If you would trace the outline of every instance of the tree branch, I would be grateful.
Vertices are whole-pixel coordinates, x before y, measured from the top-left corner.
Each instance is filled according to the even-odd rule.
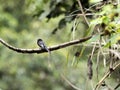
[[[107,77],[117,69],[120,65],[120,63],[118,63],[118,64],[114,66],[112,70],[109,69],[109,70],[98,83],[95,88],[94,90],[98,90],[101,85]]]
[[[28,54],[35,53],[41,53],[48,52],[46,50],[34,49],[27,49],[17,48],[9,44],[0,38],[0,43],[7,47],[8,48],[19,53],[30,53]],[[56,50],[67,47],[73,45],[84,42],[90,39],[91,38],[93,37],[91,36],[83,38],[76,40],[75,40],[61,44],[50,47],[47,48],[51,51],[52,51]]]

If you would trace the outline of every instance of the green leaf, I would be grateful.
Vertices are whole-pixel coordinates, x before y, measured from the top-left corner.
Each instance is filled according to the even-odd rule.
[[[87,31],[86,32],[85,36],[88,36],[92,34],[96,25],[95,24],[91,24]]]
[[[103,16],[102,18],[102,22],[107,25],[110,21],[110,18],[106,16]]]
[[[114,34],[108,41],[106,45],[103,47],[107,48],[112,45],[117,43],[118,41],[119,39],[120,41],[120,33],[116,34]]]
[[[98,33],[96,36],[95,34],[92,38],[85,42],[85,44],[91,44],[89,43],[94,42],[100,39],[100,35]]]

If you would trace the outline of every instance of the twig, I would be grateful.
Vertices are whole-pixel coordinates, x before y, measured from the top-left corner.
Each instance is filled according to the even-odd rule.
[[[85,16],[82,14],[72,14],[64,17],[68,17],[79,16]],[[92,16],[96,14],[92,13],[87,13],[84,15],[88,16]]]
[[[120,87],[120,83],[114,88],[114,90],[118,90],[116,89]]]
[[[80,0],[77,0],[81,11],[86,22],[89,27],[89,23],[83,10],[82,4],[81,4]]]
[[[72,88],[73,88],[77,90],[81,90],[81,89],[72,84],[62,73],[61,76]]]
[[[109,68],[109,70],[98,83],[95,88],[95,90],[99,90],[98,89],[101,85],[104,80],[117,68],[120,66],[120,63],[119,63],[113,67],[113,70],[110,70]]]
[[[8,48],[19,53],[30,53],[28,54],[35,53],[41,53],[48,52],[46,50],[34,49],[27,49],[17,48],[9,44],[0,38],[0,43],[1,43]],[[75,40],[61,44],[50,47],[47,48],[51,51],[52,51],[56,50],[67,47],[73,45],[81,43],[86,41],[90,39],[91,38],[93,37],[91,36],[83,38],[76,40]]]

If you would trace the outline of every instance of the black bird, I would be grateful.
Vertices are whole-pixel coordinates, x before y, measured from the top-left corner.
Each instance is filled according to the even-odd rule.
[[[49,55],[48,56],[48,61],[49,67],[51,67],[50,63],[51,57],[51,52],[50,51],[44,43],[42,39],[38,39],[37,42],[38,46],[43,50],[46,50],[47,51]]]
[[[49,52],[49,51],[42,39],[38,39],[37,42],[37,43],[40,48]]]

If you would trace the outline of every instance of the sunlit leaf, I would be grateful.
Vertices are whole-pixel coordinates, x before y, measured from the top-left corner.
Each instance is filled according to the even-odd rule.
[[[119,39],[120,41],[120,34],[118,33],[119,34],[115,34],[112,36],[111,37],[108,41],[106,45],[103,47],[107,47],[107,48],[112,45],[117,43],[118,41]]]
[[[99,40],[100,39],[100,35],[98,34],[99,35],[94,35],[92,38],[85,42],[85,44],[91,44],[91,42],[95,42]]]

